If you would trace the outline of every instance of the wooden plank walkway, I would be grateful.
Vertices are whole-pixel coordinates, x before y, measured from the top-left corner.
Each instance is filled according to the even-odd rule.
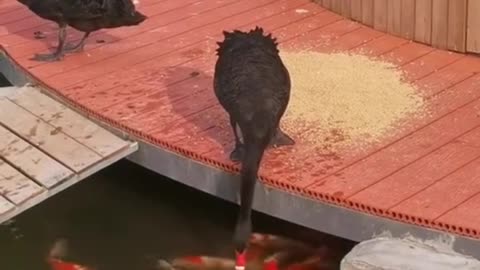
[[[8,87],[0,88],[0,154],[0,223],[16,215],[60,191],[137,150],[137,143],[121,139],[91,121],[40,92],[38,88],[26,86],[24,87]]]
[[[32,15],[14,0],[4,0],[0,7],[0,44],[13,61],[64,101],[97,119],[122,129],[155,146],[227,172],[238,172],[238,166],[227,160],[233,139],[225,114],[215,100],[212,89],[216,42],[221,39],[223,30],[246,29],[259,25],[278,38],[281,50],[305,50],[328,53],[335,51],[356,53],[379,58],[392,63],[405,73],[404,80],[415,85],[431,106],[430,116],[416,121],[407,121],[402,131],[390,138],[379,142],[366,151],[344,149],[335,153],[335,162],[331,164],[316,150],[322,146],[299,142],[295,146],[269,151],[262,166],[260,179],[268,186],[324,203],[343,207],[372,215],[480,239],[480,201],[479,168],[480,150],[476,141],[480,132],[480,58],[440,50],[386,34],[348,20],[307,0],[187,0],[143,0],[138,8],[150,18],[139,26],[93,33],[83,53],[68,55],[63,62],[43,63],[29,61],[32,54],[45,52],[56,39],[56,26]],[[103,150],[109,152],[108,147],[78,148],[85,136],[79,136],[68,148],[76,153],[74,162],[68,153],[53,153],[52,159],[65,159],[63,166],[72,171],[83,168]],[[63,124],[50,114],[46,124],[39,125],[32,141],[35,145],[54,150],[57,146],[41,138]],[[15,124],[18,134],[28,136],[31,129]],[[33,39],[34,31],[43,31],[48,35],[46,40]],[[30,116],[7,121],[29,121],[34,119]],[[34,194],[38,188],[32,184],[25,189]],[[69,38],[78,40],[80,35],[72,30]],[[12,207],[9,200],[0,203],[6,209]],[[38,116],[42,113],[39,106],[32,108]],[[387,21],[373,23],[387,26]],[[5,106],[13,106],[10,99]],[[296,138],[302,134],[290,134]]]

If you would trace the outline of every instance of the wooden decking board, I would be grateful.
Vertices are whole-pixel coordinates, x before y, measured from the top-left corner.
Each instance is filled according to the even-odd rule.
[[[32,16],[32,13],[25,9],[15,9],[8,12],[2,12],[0,9],[0,25],[3,25],[8,23],[12,23],[19,20]]]
[[[112,33],[102,35],[100,38],[106,42],[92,47],[92,53],[91,57],[83,57],[77,65],[69,68],[79,67],[84,64],[94,62],[99,60],[95,52],[99,52],[103,57],[108,59],[109,55],[105,55],[105,51],[101,50],[105,44],[113,44],[118,43],[113,41],[121,41],[126,37],[133,37],[138,35],[145,36],[163,35],[162,27],[167,24],[177,22],[182,19],[174,12],[170,12],[167,14],[161,14],[161,16],[155,16],[151,19],[158,22],[152,25],[147,21],[139,26],[137,27],[142,27],[144,31],[137,33],[131,33],[131,28],[127,27],[123,27],[118,29],[114,29]],[[15,59],[21,63],[28,63],[29,68],[37,68],[43,70],[42,66],[46,63],[30,61],[31,53],[40,51],[42,49],[46,49],[45,43],[41,41],[39,41],[30,44],[34,46],[31,48],[20,47],[16,53],[23,53],[23,56]],[[128,39],[120,44],[116,44],[117,49],[115,52],[123,53],[127,52],[133,48],[131,43],[129,44]],[[187,6],[185,12],[189,11],[193,12],[195,9]],[[207,4],[206,8],[211,8],[211,4],[205,3]],[[56,72],[55,74],[65,71],[63,69]],[[201,5],[195,7],[198,9],[202,9]],[[52,33],[54,37],[56,33]],[[70,56],[75,58],[75,55]],[[54,75],[53,73],[48,75]]]
[[[427,48],[427,50],[425,51],[420,50],[419,54],[421,55],[423,53],[427,53],[427,55],[430,51],[431,50],[427,47],[421,47],[423,48]],[[413,61],[417,55],[414,55],[414,57],[404,58],[405,59]],[[187,136],[184,138],[191,138],[191,136]],[[152,118],[155,114],[150,114]],[[404,61],[400,61],[402,62],[406,62],[406,60],[402,60]],[[408,46],[407,48],[409,48]],[[393,53],[392,55],[394,55]],[[192,133],[191,135],[193,135]]]
[[[105,111],[98,107],[94,108],[100,111],[105,115],[113,117],[121,116],[120,121],[124,121],[124,116],[132,120],[129,116],[138,116],[138,119],[146,119],[147,117],[144,113],[152,117],[157,117],[161,120],[162,110],[170,104],[178,102],[174,97],[183,94],[182,97],[188,97],[191,93],[191,87],[197,85],[204,85],[209,83],[212,77],[210,77],[199,76],[192,78],[193,79],[177,84],[173,85],[169,75],[166,84],[171,85],[168,90],[161,86],[164,79],[160,78],[158,83],[155,78],[148,79],[152,84],[153,90],[157,89],[151,97],[143,95],[149,92],[149,87],[135,90],[135,87],[139,87],[143,85],[133,82],[133,86],[128,84],[123,87],[131,92],[142,92],[142,99],[137,102],[129,96],[124,97],[126,104],[120,104],[117,106],[110,107]],[[190,62],[176,68],[171,71],[175,77],[179,76],[181,80],[189,77],[192,72],[198,72],[203,74],[215,64],[210,57],[209,62],[198,58],[198,61]],[[280,44],[284,39],[289,39],[298,35],[298,29],[283,27],[278,30],[287,28],[279,38]],[[181,112],[175,116],[171,115],[165,118],[166,121],[175,122],[187,116],[185,112]],[[160,111],[155,113],[148,111],[148,107]],[[157,104],[149,102],[147,100],[158,100]],[[205,51],[214,51],[214,47],[205,49]],[[210,99],[214,99],[212,93],[207,93]],[[216,46],[214,42],[209,42],[208,46]],[[196,63],[200,63],[199,67],[191,67]],[[302,23],[311,24],[306,19]],[[209,73],[210,76],[214,73],[212,69]],[[130,113],[124,111],[126,106]],[[117,89],[111,91],[119,92]],[[198,109],[203,111],[204,107]],[[205,48],[206,44],[201,46]],[[159,101],[160,94],[162,96]],[[193,109],[188,107],[188,110]],[[118,114],[120,110],[122,113]],[[185,104],[182,100],[182,104]],[[112,104],[108,102],[106,104]]]
[[[21,138],[12,133],[8,130],[1,126],[0,127],[0,136],[2,139],[0,142],[0,157],[8,161],[13,164],[29,177],[45,187],[50,188],[74,175],[73,172]]]
[[[36,183],[25,176],[7,163],[0,159],[0,194],[6,198],[11,202],[15,204],[20,204],[32,198],[45,191],[45,189],[40,186]]]
[[[305,31],[310,31],[314,29],[317,29],[333,21],[338,20],[338,18],[329,13],[324,10],[305,12],[298,12],[298,9],[308,10],[311,5],[316,5],[313,3],[308,3],[296,8],[291,9],[269,16],[265,13],[260,20],[241,25],[235,28],[245,31],[249,31],[259,25],[267,32],[276,31],[277,33],[276,37],[278,41],[284,40],[292,37],[292,33],[299,35]],[[234,30],[233,27],[227,30]],[[218,39],[218,36],[214,36],[215,39]]]
[[[103,157],[108,157],[120,149],[128,147],[128,142],[120,139],[91,121],[68,108],[60,103],[54,102],[48,97],[31,87],[19,88],[15,95],[8,97],[11,101],[20,106],[52,126],[57,129],[61,129],[66,134],[78,142],[92,150],[96,153]]]
[[[326,53],[331,52],[338,52],[347,51],[356,47],[360,46],[365,43],[378,37],[379,37],[385,34],[368,28],[360,27],[356,29],[346,33],[338,38],[329,43],[321,43],[318,45],[313,47],[312,50]]]
[[[441,50],[436,50],[432,52],[419,58],[414,61],[409,63],[402,68],[406,79],[410,81],[415,81],[435,72],[436,71],[457,61],[464,57],[463,55],[455,53],[451,53]]]
[[[48,153],[57,159],[62,161],[68,167],[76,172],[79,172],[96,162],[100,161],[101,156],[69,137],[60,129],[46,123],[42,120],[14,103],[3,97],[0,100],[0,123],[8,127],[17,134],[23,138],[27,139],[37,147]],[[17,117],[10,117],[14,115]]]
[[[0,223],[41,202],[47,198],[72,185],[137,150],[137,144],[120,139],[91,121],[40,92],[38,88],[31,86],[26,86],[22,88],[16,87],[0,88],[0,137],[4,140],[0,141]]]
[[[464,84],[460,84],[456,87],[444,92],[430,100],[432,106],[436,110],[431,112],[430,118],[425,118],[418,122],[408,124],[405,128],[405,132],[397,136],[376,151],[361,159],[357,160],[355,159],[345,163],[348,173],[342,170],[341,178],[348,179],[362,171],[361,175],[365,175],[365,169],[371,170],[375,170],[379,173],[388,167],[389,163],[384,164],[375,159],[383,152],[388,152],[379,157],[390,158],[385,155],[392,154],[391,158],[396,158],[400,153],[394,147],[398,147],[404,151],[408,155],[417,155],[418,153],[411,151],[418,146],[424,146],[432,147],[433,144],[438,144],[442,136],[455,136],[451,133],[460,132],[452,129],[444,129],[449,126],[451,120],[457,117],[462,118],[464,110],[475,109],[474,103],[478,102],[480,96],[479,92],[472,91],[478,84],[480,76],[476,76]],[[307,187],[312,190],[316,188],[324,193],[326,189],[325,183],[329,179],[341,177],[330,174],[334,172],[330,172],[326,178],[307,180],[299,180],[298,186],[301,182],[303,187]],[[332,186],[342,180],[331,180]],[[429,129],[434,133],[428,133]],[[450,140],[444,139],[444,143]],[[435,125],[441,125],[436,128]],[[408,145],[401,147],[403,144]]]
[[[213,29],[226,29],[236,27],[250,18],[255,21],[258,15],[258,10],[252,9],[256,6],[267,7],[273,3],[272,1],[263,0],[257,2],[255,5],[250,2],[244,2],[230,4],[217,9],[213,9],[212,14],[202,13],[199,15],[178,23],[173,24],[157,35],[165,35],[160,39],[163,40],[160,44],[151,44],[155,39],[156,32],[150,33],[141,38],[147,43],[136,43],[131,45],[139,46],[148,45],[139,49],[132,50],[124,53],[130,57],[129,65],[142,62],[177,50],[187,45],[192,45],[202,40],[211,33]],[[72,81],[70,74],[76,76],[81,75],[83,76],[94,75],[98,76],[100,74],[114,71],[116,67],[122,66],[127,63],[118,63],[118,58],[110,58],[101,62],[102,70],[97,70],[95,65],[92,71],[82,68],[82,72],[72,72],[70,71],[48,79],[47,81],[51,79],[57,82],[62,78],[69,76],[68,80]],[[200,19],[202,24],[194,29],[189,28],[189,24],[196,24]],[[174,32],[171,35],[164,34],[170,31]],[[90,76],[81,80],[91,79]],[[70,82],[68,85],[62,85],[61,88],[70,85]],[[214,19],[220,15],[220,19]],[[194,22],[186,22],[190,20]]]
[[[135,128],[142,131],[147,131],[157,126],[161,123],[165,123],[167,121],[173,120],[172,117],[178,117],[176,118],[187,117],[205,109],[211,106],[215,98],[214,95],[205,91],[200,91],[186,97],[178,102],[172,104],[168,99],[168,93],[166,93],[167,97],[164,99],[156,99],[148,102],[146,107],[138,109],[140,110],[135,115],[136,119],[142,119],[139,125],[135,125]],[[113,117],[118,114],[118,111],[112,110],[103,113],[105,115]],[[173,88],[166,91],[175,91],[177,88]],[[134,119],[129,119],[134,121]]]
[[[33,27],[45,24],[45,21],[36,16],[30,16],[23,19],[4,24],[0,28],[0,39],[4,36],[19,32],[25,30],[30,29]]]
[[[0,196],[0,215],[2,215],[14,209],[15,207],[14,205],[2,196]]]
[[[122,101],[130,102],[133,99],[139,96],[145,96],[149,93],[155,93],[163,88],[165,77],[168,76],[169,84],[174,80],[183,80],[190,77],[190,73],[185,77],[167,70],[175,70],[178,64],[184,64],[190,61],[203,61],[202,56],[210,54],[214,49],[216,45],[214,39],[209,39],[178,50],[180,51],[174,51],[163,57],[137,64],[132,70],[121,71],[98,78],[79,83],[78,85],[70,87],[66,90],[67,95],[73,98],[83,98],[82,102],[93,109],[99,109],[115,105]],[[270,16],[274,12],[281,12],[282,9],[266,8],[261,8],[262,13],[255,14],[255,16]],[[268,25],[269,19],[257,21],[263,25]],[[103,105],[96,102],[97,97],[105,99]],[[105,93],[108,91],[115,91],[116,95],[111,97]],[[287,13],[291,16],[291,11]],[[69,94],[71,90],[74,94]],[[118,87],[113,88],[116,84]],[[125,74],[125,76],[120,75]]]
[[[475,196],[480,193],[480,184],[478,180],[478,176],[480,172],[480,159],[478,158],[458,168],[452,173],[423,189],[413,196],[393,207],[392,210],[402,213],[407,213],[424,218],[435,220],[439,218],[460,205],[467,199]],[[478,146],[470,145],[470,149],[478,150]],[[450,192],[443,192],[447,190]]]
[[[208,85],[212,78],[214,61],[209,57],[207,62],[203,56],[192,61],[187,62],[170,70],[155,70],[161,74],[166,74],[166,80],[159,75],[144,78],[150,83],[147,84],[134,81],[110,90],[119,93],[123,93],[115,96],[115,100],[107,100],[103,106],[94,101],[99,97],[93,96],[87,96],[86,98],[91,99],[92,103],[96,103],[97,107],[92,104],[93,109],[100,111],[104,114],[123,121],[126,116],[131,120],[130,116],[138,116],[138,119],[146,119],[142,114],[147,106],[157,110],[162,110],[169,104],[177,102],[177,96],[186,97],[192,94],[191,88],[200,85]],[[205,53],[214,51],[216,44],[210,40],[204,44],[200,44],[200,48],[204,48],[199,52],[205,56]],[[283,40],[292,38],[298,35],[298,31],[289,28],[288,31],[283,31],[284,35],[279,37],[280,45]],[[169,116],[166,121],[176,122],[179,117]],[[201,75],[188,79],[194,72],[198,72]],[[158,104],[153,104],[147,100],[158,100]],[[177,58],[180,58],[186,54],[180,52]],[[124,103],[119,103],[117,98],[122,98]],[[108,104],[118,104],[118,106],[108,106]],[[139,101],[134,98],[141,98]],[[148,112],[147,113],[154,116],[155,115]],[[209,96],[213,98],[210,92]],[[88,101],[84,103],[89,105]],[[81,94],[81,90],[77,92]],[[152,93],[151,97],[148,93]],[[183,82],[186,78],[188,80]],[[137,94],[133,96],[130,94]]]
[[[214,41],[205,40],[169,54],[159,59],[155,59],[135,65],[130,69],[108,74],[104,76],[81,82],[75,85],[65,89],[66,95],[73,99],[81,99],[88,107],[99,108],[114,106],[125,100],[131,101],[134,98],[148,94],[149,90],[153,91],[157,91],[161,90],[164,84],[164,79],[171,74],[167,71],[174,69],[178,66],[187,62],[197,60],[200,56],[196,55],[202,53],[207,44]],[[95,101],[99,98],[105,100],[105,104],[99,104]],[[116,91],[114,96],[109,95],[112,91]],[[180,76],[176,76],[180,80]]]
[[[285,50],[296,49],[298,50],[303,49],[310,49],[313,47],[318,46],[318,43],[329,43],[338,38],[352,31],[356,30],[360,27],[359,24],[351,21],[340,19],[340,17],[333,17],[331,21],[330,21],[322,27],[309,32],[308,33],[285,43],[280,46]]]
[[[375,57],[380,55],[385,54],[409,42],[404,39],[389,35],[385,35],[378,38],[365,43],[357,47],[352,50],[353,53],[360,53],[366,55]]]
[[[4,1],[0,3],[0,14],[5,13],[11,12],[12,10],[19,9],[20,7],[20,6],[12,1]]]
[[[458,85],[458,86],[442,93],[438,96],[433,97],[431,100],[432,107],[436,109],[431,116],[431,119],[435,119],[438,117],[443,117],[458,109],[474,102],[480,95],[472,89],[477,88],[479,76],[475,76],[475,77]],[[318,190],[324,190],[322,187],[326,180],[322,178],[318,179],[321,175],[325,176],[326,172],[316,177],[312,177],[311,180],[302,180],[304,179],[308,179],[308,177],[304,177],[295,184],[298,186],[303,186],[303,187],[311,185],[318,184]],[[409,131],[419,130],[421,128],[425,128],[432,123],[437,121],[430,122],[428,118],[421,121],[424,123],[409,123],[405,128],[407,135],[411,134]],[[388,151],[389,147],[392,147],[392,144],[387,144],[381,147],[382,151]],[[351,164],[350,158],[345,158],[344,160],[345,164]],[[358,160],[358,156],[353,155],[353,160]],[[398,138],[408,138],[399,134]],[[355,174],[362,170],[360,169],[355,172],[351,171],[354,175]],[[345,179],[349,179],[350,174],[345,176]],[[332,173],[327,171],[329,176]],[[391,140],[394,142],[397,140],[393,139]],[[407,149],[405,150],[409,151],[412,149]],[[412,144],[413,147],[416,144]],[[363,175],[362,171],[361,175]]]
[[[394,63],[398,65],[403,65],[407,63],[415,60],[432,52],[436,50],[431,47],[416,43],[408,43],[387,53],[388,54],[383,54],[380,58],[387,61]]]
[[[257,1],[243,1],[223,4],[222,6],[214,9],[213,8],[196,16],[189,17],[184,20],[175,20],[175,22],[170,24],[166,24],[163,28],[156,31],[151,30],[134,36],[134,42],[130,42],[129,38],[122,39],[116,43],[113,50],[101,50],[93,49],[88,51],[89,57],[84,54],[71,55],[70,58],[75,61],[69,61],[64,64],[56,63],[51,64],[52,67],[58,67],[54,71],[50,66],[42,65],[31,69],[37,76],[48,77],[47,81],[56,81],[55,87],[63,88],[79,81],[92,78],[85,76],[99,75],[120,69],[124,66],[149,60],[155,57],[204,39],[212,29],[217,29],[221,27],[225,27],[226,21],[231,21],[237,19],[237,24],[242,21],[243,13],[250,12],[256,7],[271,4],[273,0],[259,0]],[[27,63],[32,61],[19,59],[20,63]],[[100,61],[102,65],[86,65]],[[129,57],[113,57],[122,54]],[[204,3],[212,5],[211,1]],[[81,76],[80,80],[75,77]],[[63,79],[67,80],[60,84]],[[126,62],[122,59],[129,59]]]
[[[173,144],[176,145],[182,141],[188,141],[195,137],[208,138],[208,136],[204,136],[205,132],[209,132],[213,128],[217,127],[218,123],[218,119],[221,119],[225,117],[225,111],[219,106],[214,105],[205,110],[200,114],[195,115],[175,121],[171,121],[168,125],[157,127],[149,132],[151,133],[153,137],[161,139]]]
[[[419,88],[419,89],[424,95],[431,96],[438,94],[445,90],[450,88],[476,75],[478,73],[474,70],[469,70],[465,68],[466,64],[468,67],[468,57],[459,60],[451,64],[439,69],[438,71],[430,75],[419,80],[415,83]],[[470,65],[471,69],[473,67]]]
[[[480,204],[480,195],[478,193],[471,197],[464,196],[465,200],[463,201],[457,206],[435,220],[437,222],[447,224],[451,227],[455,226],[458,227],[463,227],[469,229],[475,229],[477,232],[477,236],[480,231],[478,225],[480,222],[480,215],[477,209]],[[468,169],[473,169],[472,167]],[[466,178],[468,181],[468,176]],[[478,174],[477,179],[478,181]]]
[[[112,106],[123,100],[130,101],[137,96],[142,96],[160,89],[163,83],[164,77],[168,75],[165,71],[166,68],[171,69],[178,65],[191,61],[197,61],[202,55],[206,55],[208,51],[204,48],[213,48],[215,41],[212,39],[205,39],[205,40],[186,47],[179,50],[171,52],[167,55],[134,65],[128,70],[122,70],[115,73],[111,73],[101,77],[97,77],[90,80],[79,82],[78,84],[68,87],[65,91],[69,97],[76,99],[82,97],[87,106],[101,105],[94,101],[98,98],[107,99],[104,106]],[[265,8],[269,15],[281,9],[269,8]],[[115,91],[116,94],[111,101],[107,91]],[[184,78],[178,75],[178,80],[183,80]]]
[[[198,71],[205,72],[205,67],[209,66],[213,66],[213,62],[209,59],[208,63],[204,63],[204,59],[197,57],[214,51],[215,42],[212,39],[198,45],[196,49],[190,49],[184,52],[180,51],[176,57],[172,54],[169,58],[164,61],[154,62],[154,66],[150,65],[142,66],[142,70],[135,70],[142,74],[154,73],[154,76],[144,77],[144,81],[148,81],[148,84],[142,83],[138,83],[138,81],[133,81],[112,89],[106,91],[113,91],[118,94],[110,99],[108,95],[104,95],[106,90],[96,91],[102,98],[106,98],[107,102],[100,104],[95,100],[100,97],[96,95],[82,95],[83,91],[93,90],[98,89],[92,87],[88,89],[75,89],[77,93],[85,99],[85,104],[93,109],[102,111],[103,108],[113,106],[121,101],[131,103],[137,97],[146,97],[148,100],[148,93],[154,93],[154,95],[165,91],[164,86],[165,76],[168,78],[166,82],[168,86],[176,82],[175,80],[181,81],[190,77],[192,72],[197,71],[197,68],[193,68],[190,62],[186,61],[185,65],[188,65],[188,69],[181,66],[174,68],[167,68],[170,61],[180,60],[186,57],[194,57],[196,61],[203,65],[198,67]],[[135,104],[131,104],[126,106],[133,111],[139,112],[142,106]],[[157,66],[162,67],[164,70],[156,70]],[[284,37],[290,37],[289,33]],[[172,88],[169,93],[174,92]],[[151,69],[148,71],[148,66]],[[108,108],[106,112],[108,115]],[[127,76],[126,78],[131,78]]]
[[[383,205],[386,209],[390,209],[396,205],[409,199],[414,194],[438,181],[466,164],[480,157],[480,149],[476,149],[471,146],[478,138],[480,130],[476,125],[471,131],[471,129],[450,141],[414,160],[388,175],[388,171],[382,172],[387,177],[381,176],[376,176],[368,171],[365,174],[362,178],[376,180],[374,183],[364,187],[361,191],[357,191],[350,199],[356,201],[361,201],[367,204]],[[465,122],[471,119],[459,119],[458,122]],[[389,191],[388,196],[385,196],[385,190]],[[427,166],[432,163],[436,166]],[[455,122],[450,124],[457,126]],[[424,216],[428,218],[433,218],[426,215]]]
[[[144,14],[149,17],[149,20],[137,27],[142,27],[143,33],[154,30],[162,25],[183,19],[176,16],[175,10],[179,8],[185,8],[198,2],[197,0],[188,0],[186,1],[182,1],[172,2],[172,1],[156,3],[145,3],[142,1],[142,5],[145,9]],[[86,45],[89,49],[92,49],[104,46],[108,44],[113,44],[123,38],[139,34],[138,29],[132,30],[132,27],[124,27],[116,29],[112,32],[98,31],[91,34]],[[46,50],[53,45],[44,41],[46,40],[38,40],[33,42],[27,42],[14,46],[8,43],[6,44],[12,46],[11,53],[14,53],[19,56],[19,59],[28,59],[32,54],[42,50]],[[70,28],[68,30],[69,37],[67,38],[73,42],[80,39],[83,34]],[[49,33],[49,38],[56,44],[57,33],[54,27],[54,31]],[[31,67],[35,67],[45,64],[40,62],[36,63],[32,62]],[[30,30],[26,35],[33,35],[33,30]],[[94,42],[96,40],[103,40],[104,42],[100,43]],[[36,32],[41,29],[35,29]]]
[[[381,33],[345,19],[310,2],[293,0],[227,1],[206,0],[181,7],[178,1],[166,0],[147,11],[155,15],[138,27],[108,30],[96,36],[112,42],[88,45],[85,53],[70,55],[63,61],[55,63],[34,63],[25,58],[33,53],[41,51],[46,45],[39,42],[7,35],[7,41],[19,45],[7,49],[12,56],[33,75],[66,97],[113,123],[128,129],[152,143],[169,143],[199,161],[231,171],[239,168],[227,159],[233,145],[233,136],[225,113],[214,99],[211,82],[215,58],[215,42],[222,38],[221,30],[237,28],[247,30],[259,24],[279,39],[281,49],[293,51],[307,49],[321,52],[346,51],[374,56],[396,64],[405,74],[405,80],[414,83],[430,104],[430,115],[421,119],[404,121],[404,129],[379,143],[369,146],[364,152],[346,148],[336,153],[325,152],[320,145],[307,145],[300,142],[295,146],[268,150],[260,171],[261,177],[273,186],[316,198],[322,198],[349,207],[356,203],[380,210],[387,215],[392,211],[406,215],[419,216],[425,210],[425,217],[462,226],[470,226],[479,230],[480,211],[470,209],[468,216],[461,212],[478,202],[478,186],[468,187],[479,173],[474,167],[480,154],[475,143],[480,123],[477,117],[480,99],[480,58],[450,53]],[[442,201],[440,194],[453,190],[450,201]],[[384,21],[385,28],[399,27],[393,22]],[[26,20],[19,20],[15,29],[23,29]],[[308,131],[306,127],[293,136]]]
[[[43,21],[42,20],[42,24],[35,26],[31,28],[9,34],[2,37],[2,46],[6,48],[11,48],[13,49],[19,47],[23,48],[24,50],[28,50],[29,47],[31,47],[38,42],[54,44],[59,39],[54,35],[58,32],[58,28],[54,24]],[[39,31],[45,34],[46,38],[39,41],[33,39],[33,34],[35,31]],[[72,35],[72,31],[68,31],[67,36],[70,39]],[[23,54],[26,51],[22,51]]]

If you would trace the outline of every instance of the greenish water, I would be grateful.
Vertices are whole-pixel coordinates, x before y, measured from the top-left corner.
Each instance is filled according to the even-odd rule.
[[[73,247],[71,255],[72,260],[87,264],[95,265],[100,269],[148,269],[154,260],[160,258],[170,258],[192,254],[202,254],[231,257],[233,249],[231,240],[236,211],[236,206],[185,186],[147,170],[127,161],[121,161],[36,206],[17,217],[13,223],[0,226],[0,270],[31,269],[48,269],[44,259],[52,243],[61,236],[67,238]],[[327,241],[346,251],[353,243],[322,234],[264,215],[256,213],[254,217],[255,231],[271,233],[316,241]]]

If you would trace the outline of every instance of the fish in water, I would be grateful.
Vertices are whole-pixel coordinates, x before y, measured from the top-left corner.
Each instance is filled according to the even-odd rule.
[[[237,257],[237,269],[245,268],[245,251],[248,239],[251,233],[251,211],[255,186],[258,172],[265,151],[270,145],[279,146],[294,145],[295,141],[280,129],[280,121],[289,103],[291,87],[290,76],[280,57],[276,39],[272,38],[271,34],[265,35],[263,29],[257,26],[256,28],[247,32],[236,30],[232,32],[223,31],[224,40],[218,43],[217,53],[218,57],[215,67],[214,76],[214,92],[220,104],[228,114],[235,138],[235,146],[229,157],[233,161],[242,161],[241,176],[240,207],[234,233],[234,241]]]
[[[248,257],[248,269],[253,270],[335,270],[339,269],[339,261],[330,253],[335,252],[324,245],[320,246],[309,244],[279,236],[259,234],[253,234],[250,240],[246,256]],[[184,256],[168,261],[159,259],[154,267],[155,270],[229,270],[233,269],[235,265],[235,261],[229,258],[225,258],[208,256]]]
[[[82,51],[86,40],[91,33],[100,29],[115,28],[125,26],[133,26],[138,25],[148,18],[136,10],[134,3],[130,0],[33,0],[16,0],[29,8],[35,14],[44,19],[52,21],[58,24],[59,29],[58,34],[58,45],[54,53],[50,54],[36,54],[32,59],[39,61],[57,61],[63,58],[65,52],[70,52]],[[66,44],[66,27],[69,26],[84,33],[83,37],[78,44]]]
[[[81,265],[77,263],[71,262],[68,261],[69,245],[68,240],[63,238],[55,241],[48,254],[47,261],[50,266],[51,270],[93,270],[93,268]]]

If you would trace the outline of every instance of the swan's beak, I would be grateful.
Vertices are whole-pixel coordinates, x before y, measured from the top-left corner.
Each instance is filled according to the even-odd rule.
[[[137,5],[141,2],[138,0],[133,0],[133,4],[136,5]]]

